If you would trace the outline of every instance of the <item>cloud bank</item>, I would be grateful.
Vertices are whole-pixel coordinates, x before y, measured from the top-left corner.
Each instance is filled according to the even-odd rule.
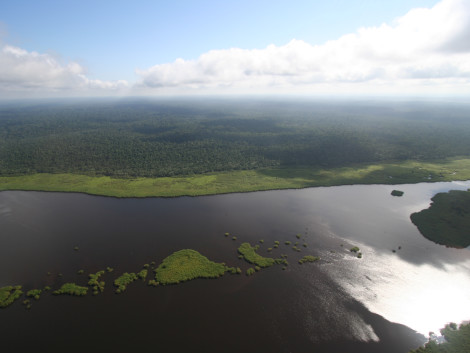
[[[383,24],[377,27],[360,28],[355,32],[320,45],[313,45],[301,40],[294,39],[282,46],[270,45],[263,49],[248,49],[236,48],[208,51],[195,60],[178,59],[173,62],[160,64],[144,69],[137,69],[138,81],[132,84],[124,80],[112,81],[93,80],[88,77],[85,68],[75,62],[63,63],[50,54],[43,54],[8,45],[0,46],[0,95],[4,97],[92,95],[190,94],[247,93],[336,93],[359,94],[363,93],[418,94],[470,94],[470,0],[443,0],[431,8],[416,8],[389,24]]]
[[[33,96],[38,92],[44,95],[58,93],[62,95],[69,93],[74,96],[81,93],[86,95],[92,92],[109,92],[121,90],[128,87],[127,81],[109,81],[93,80],[88,78],[83,67],[77,63],[73,62],[63,65],[51,55],[27,51],[17,47],[6,45],[0,50],[0,92],[5,95],[32,94]]]
[[[421,8],[412,10],[392,24],[383,24],[378,27],[361,28],[356,33],[348,34],[322,45],[312,45],[301,40],[294,40],[283,46],[270,45],[264,49],[247,50],[235,48],[224,50],[213,50],[203,54],[196,60],[178,59],[174,62],[156,65],[145,70],[136,70],[141,79],[140,86],[152,88],[158,91],[181,89],[197,90],[207,89],[215,91],[252,90],[290,92],[304,92],[342,89],[348,91],[359,89],[373,91],[377,90],[401,92],[404,88],[412,92],[452,90],[456,92],[470,91],[470,0],[443,0],[431,9]]]

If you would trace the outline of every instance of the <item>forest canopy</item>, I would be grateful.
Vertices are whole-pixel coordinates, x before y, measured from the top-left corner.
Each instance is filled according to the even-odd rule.
[[[245,100],[160,100],[129,99],[118,101],[104,100],[88,101],[34,102],[0,103],[0,176],[40,173],[69,173],[91,175],[104,175],[123,178],[185,175],[224,171],[290,166],[334,167],[385,161],[432,160],[470,154],[470,106],[462,104],[369,102]]]

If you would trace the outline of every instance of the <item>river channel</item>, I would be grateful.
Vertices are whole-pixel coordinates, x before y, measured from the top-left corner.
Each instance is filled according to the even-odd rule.
[[[409,214],[428,207],[433,194],[454,189],[467,190],[470,182],[406,184],[405,186],[363,185],[272,191],[200,197],[121,199],[80,194],[9,191],[0,193],[0,286],[20,284],[27,290],[48,285],[55,289],[65,282],[87,283],[87,275],[112,266],[115,272],[104,275],[106,286],[104,293],[94,296],[79,297],[44,295],[27,311],[20,301],[0,311],[1,348],[6,352],[365,352],[405,352],[422,344],[429,331],[436,331],[448,322],[470,320],[470,249],[453,249],[433,243],[424,238],[410,221]],[[121,273],[139,271],[144,264],[154,261],[158,264],[174,251],[186,248],[195,249],[210,259],[246,270],[251,266],[238,258],[237,248],[242,242],[259,243],[259,254],[276,257],[287,253],[289,265],[284,271],[280,265],[261,270],[252,276],[226,274],[219,279],[190,281],[176,285],[151,287],[140,281],[130,284],[124,293],[115,295],[112,281]],[[299,265],[298,259],[305,255],[321,256],[321,261]],[[348,249],[358,246],[364,256],[360,259]],[[389,194],[395,188],[405,192],[401,198]],[[277,239],[282,245],[267,253]],[[293,251],[292,247],[297,240],[302,252]]]

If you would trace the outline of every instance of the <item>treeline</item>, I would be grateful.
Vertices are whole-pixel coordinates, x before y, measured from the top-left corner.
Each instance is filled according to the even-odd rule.
[[[169,176],[277,166],[317,166],[321,167],[346,166],[356,163],[411,159],[428,160],[457,156],[470,155],[470,108],[466,105],[373,103],[352,103],[289,101],[220,100],[208,101],[199,100],[175,101],[125,100],[121,101],[97,101],[6,104],[0,105],[0,175],[11,175],[38,173],[73,173],[124,177],[147,176]]]

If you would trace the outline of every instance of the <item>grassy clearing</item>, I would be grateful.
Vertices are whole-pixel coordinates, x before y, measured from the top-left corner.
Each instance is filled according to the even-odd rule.
[[[16,300],[23,294],[22,290],[22,286],[18,285],[16,286],[7,286],[0,288],[0,308],[4,308],[10,305]]]
[[[429,208],[411,215],[411,221],[416,225],[423,236],[432,241],[439,244],[457,248],[465,248],[470,246],[470,191],[465,191],[453,190],[447,193],[440,193],[435,195],[432,199],[433,202]]]
[[[99,177],[71,174],[39,174],[4,177],[0,177],[0,190],[25,190],[71,192],[78,192],[97,195],[120,197],[162,197],[193,196],[228,193],[280,189],[359,184],[395,184],[460,180],[470,179],[470,158],[453,158],[439,161],[429,162],[408,161],[393,163],[371,164],[363,164],[346,167],[325,169],[310,167],[280,168],[236,171],[187,176],[152,178],[118,179],[104,176]]]
[[[224,264],[211,261],[206,257],[194,250],[190,249],[185,249],[178,251],[165,258],[155,271],[155,280],[161,284],[174,284],[198,278],[217,278],[223,275],[228,269]]]
[[[81,286],[77,285],[74,283],[66,283],[62,285],[60,289],[53,292],[54,295],[64,295],[62,294],[77,296],[84,296],[87,294],[88,288],[86,287]]]

